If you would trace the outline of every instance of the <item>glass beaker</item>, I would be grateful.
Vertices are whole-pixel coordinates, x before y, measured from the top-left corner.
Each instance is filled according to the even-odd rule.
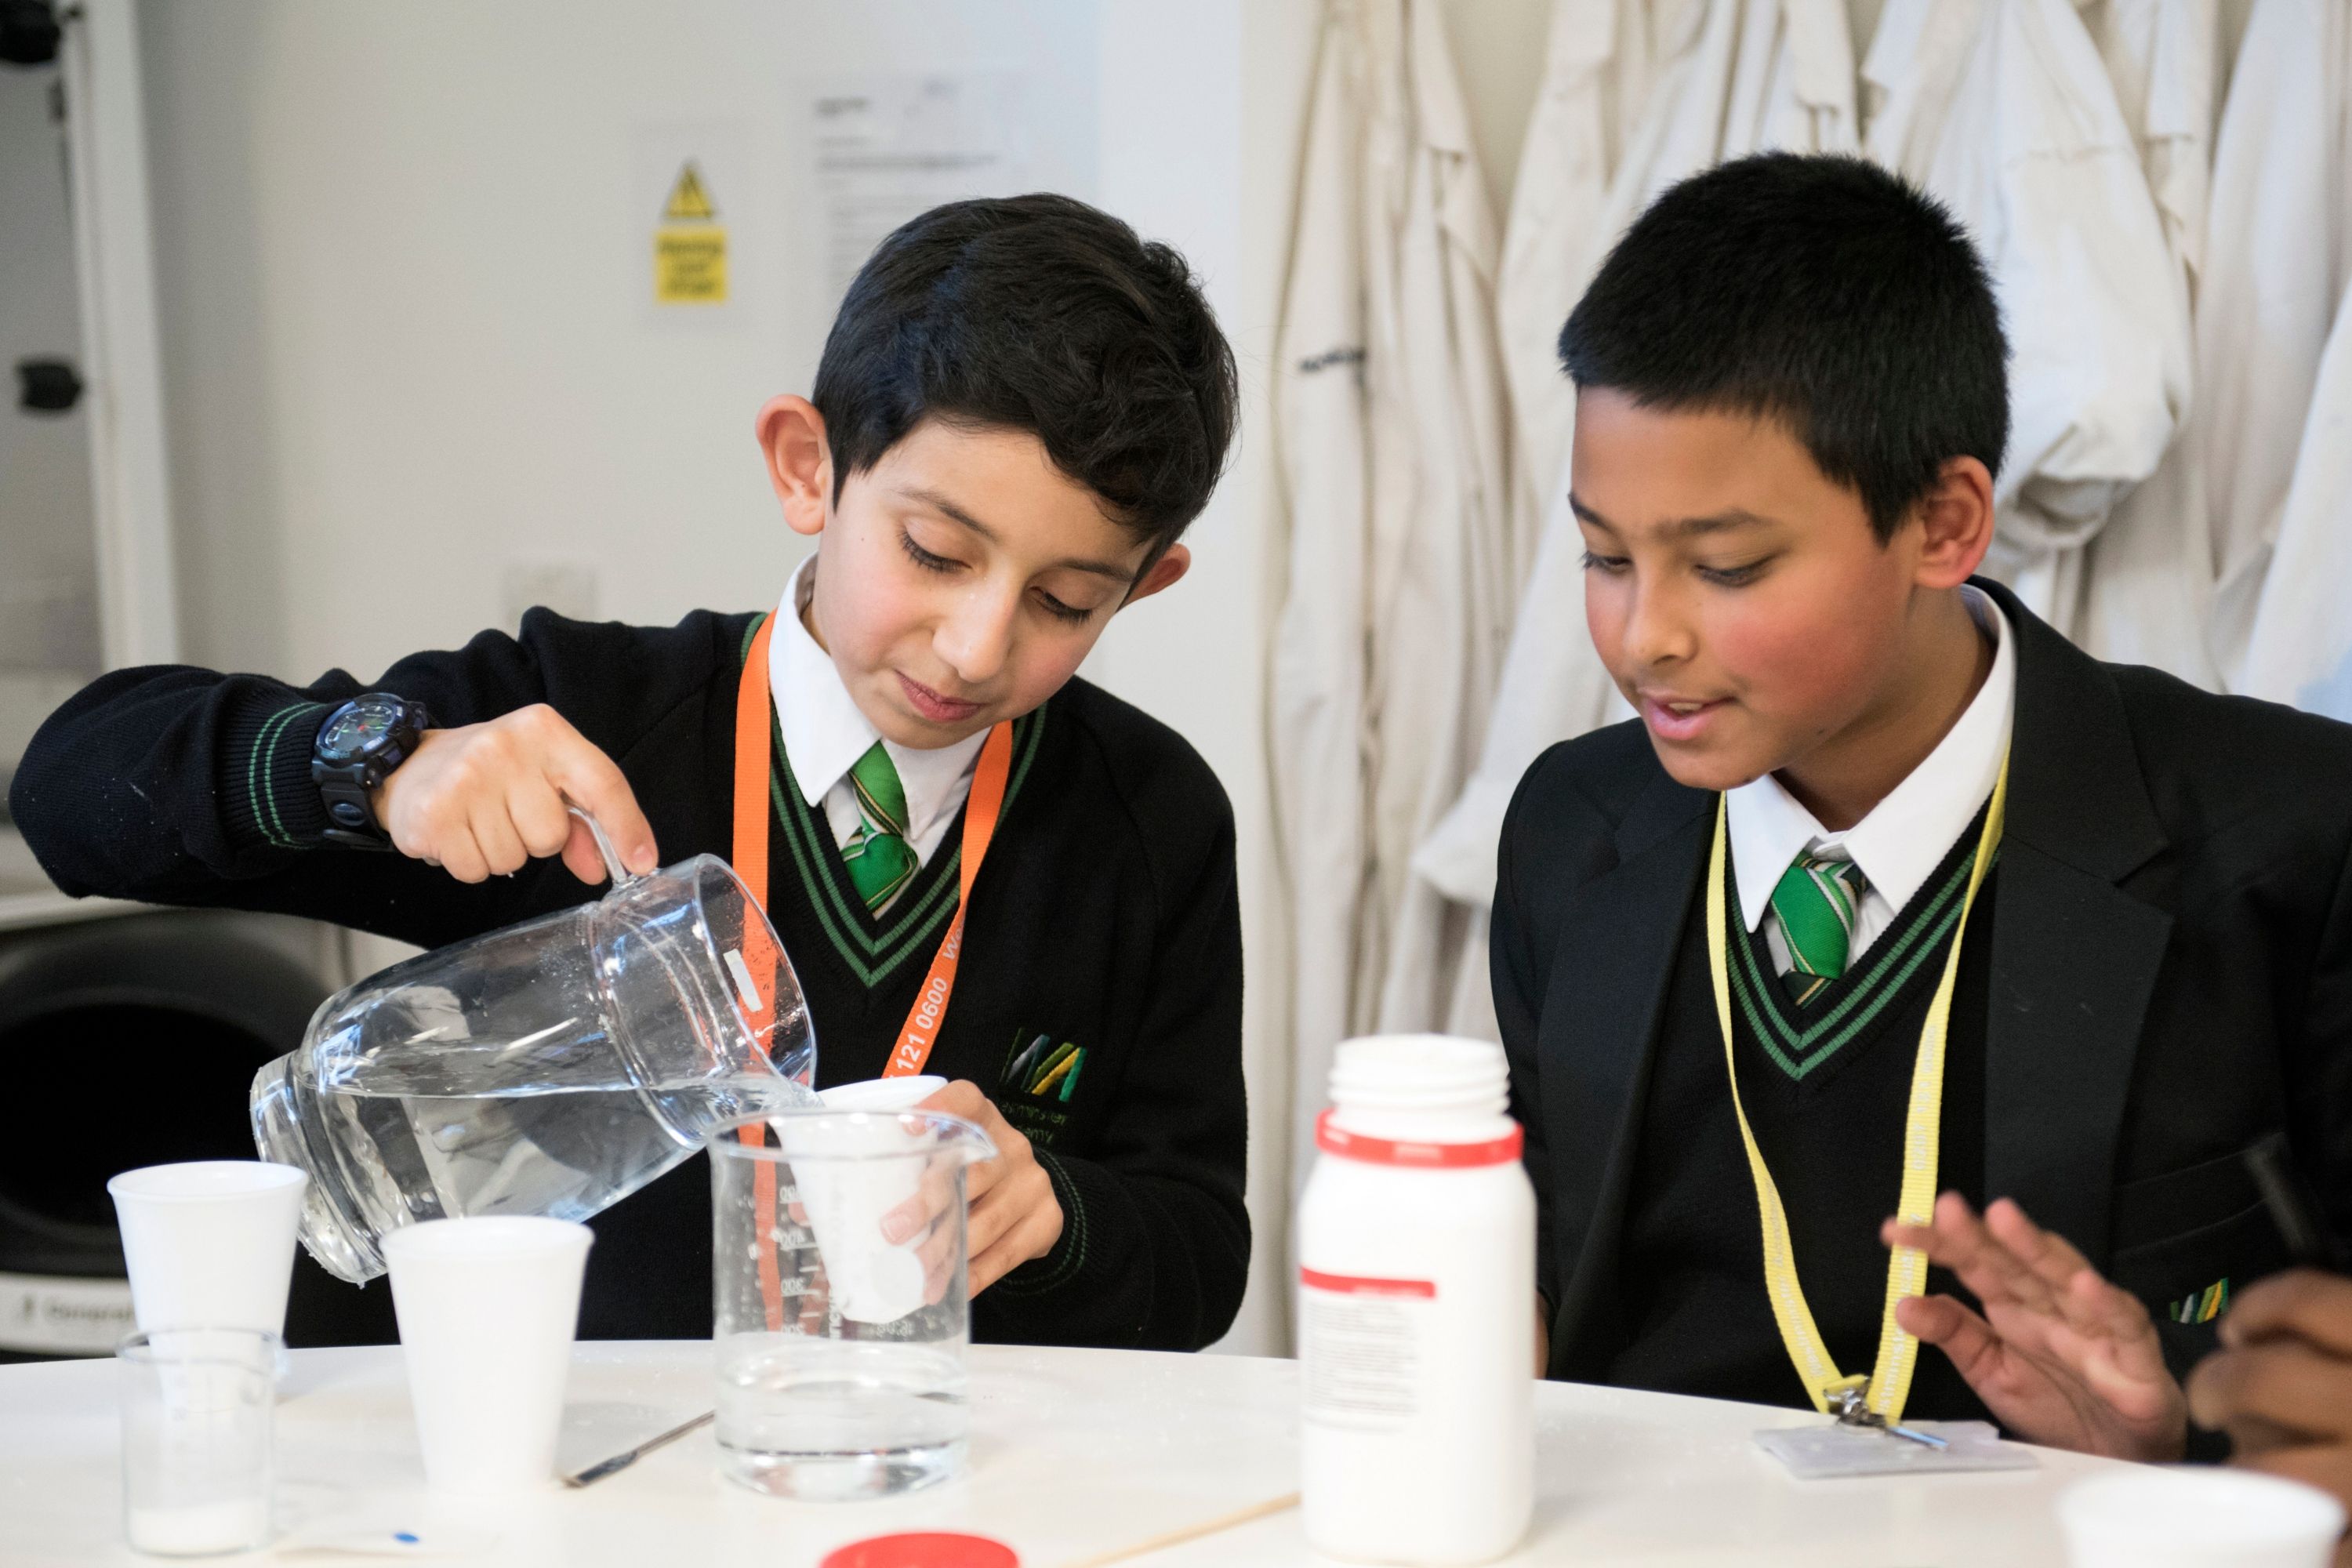
[[[763,912],[726,862],[707,854],[642,877],[628,877],[606,850],[614,885],[603,899],[452,945],[395,965],[327,999],[311,1020],[302,1048],[263,1068],[254,1080],[250,1111],[262,1156],[310,1173],[300,1232],[306,1247],[331,1272],[357,1284],[383,1272],[381,1237],[400,1226],[433,1219],[505,1215],[585,1220],[689,1158],[714,1124],[813,1103],[815,1040],[793,968]]]
[[[968,1445],[965,1167],[996,1153],[992,1142],[973,1124],[942,1113],[914,1110],[891,1113],[814,1111],[750,1121],[710,1136],[714,1206],[714,1338],[719,1381],[716,1433],[725,1475],[755,1490],[809,1500],[865,1499],[923,1488],[961,1470]]]
[[[184,1328],[133,1333],[120,1347],[124,1530],[132,1550],[156,1556],[193,1556],[251,1551],[267,1543],[271,1532],[275,1382],[280,1343],[274,1333],[248,1329]]]

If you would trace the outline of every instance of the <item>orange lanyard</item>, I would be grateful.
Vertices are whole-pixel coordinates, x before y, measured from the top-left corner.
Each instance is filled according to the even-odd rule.
[[[1002,721],[992,729],[982,749],[969,795],[962,834],[959,903],[885,1068],[884,1077],[911,1076],[922,1072],[943,1021],[957,977],[965,921],[976,875],[996,829],[1008,784],[1012,752],[1012,723]],[[739,689],[734,767],[732,864],[762,909],[767,907],[772,763],[768,648],[775,617],[770,616],[753,637]]]

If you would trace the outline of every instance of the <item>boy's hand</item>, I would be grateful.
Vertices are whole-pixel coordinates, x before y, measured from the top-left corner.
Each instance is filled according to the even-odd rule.
[[[2203,1426],[2226,1429],[2232,1439],[2233,1463],[2315,1485],[2352,1506],[2352,1280],[2309,1270],[2295,1270],[2257,1282],[2231,1304],[2219,1329],[2223,1349],[2197,1366],[2189,1382],[2188,1394],[2193,1417]],[[2352,1543],[2347,1545],[2337,1561],[2352,1564]]]
[[[520,869],[529,859],[560,853],[579,879],[593,885],[604,879],[606,870],[587,826],[568,814],[567,799],[596,816],[631,872],[651,871],[658,864],[654,837],[621,770],[551,707],[540,703],[483,723],[424,732],[416,749],[373,793],[375,816],[401,853],[442,867],[462,882],[476,883]]]
[[[1957,1193],[1939,1197],[1929,1227],[1908,1226],[1891,1217],[1881,1231],[1887,1245],[1918,1247],[1931,1262],[1951,1270],[1984,1307],[1981,1316],[1949,1296],[1920,1297],[1898,1303],[1898,1324],[1925,1342],[1939,1346],[2000,1423],[2026,1441],[2142,1461],[2179,1459],[2185,1450],[2187,1405],[2181,1390],[2165,1365],[2154,1325],[2138,1300],[2102,1279],[2067,1241],[2033,1225],[2013,1201],[1996,1201],[1980,1218]]]
[[[1025,1136],[1009,1123],[973,1082],[958,1079],[923,1101],[919,1109],[943,1112],[973,1122],[987,1133],[998,1151],[997,1157],[972,1165],[967,1172],[968,1228],[968,1291],[976,1297],[1016,1266],[1047,1253],[1062,1235],[1064,1215],[1048,1177]],[[919,1198],[894,1212],[885,1222],[885,1236],[895,1242],[903,1240],[924,1217],[906,1211],[921,1204]],[[935,1273],[944,1272],[947,1233],[935,1231],[923,1246],[926,1266]]]

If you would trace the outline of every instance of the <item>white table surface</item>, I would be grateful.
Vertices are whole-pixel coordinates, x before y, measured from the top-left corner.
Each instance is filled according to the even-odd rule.
[[[974,1460],[968,1479],[887,1502],[804,1505],[756,1495],[720,1480],[707,1427],[591,1489],[462,1508],[425,1498],[398,1351],[385,1348],[294,1352],[278,1416],[279,1543],[268,1552],[210,1561],[352,1564],[386,1561],[301,1546],[340,1528],[408,1527],[461,1548],[439,1562],[662,1568],[701,1563],[802,1568],[844,1542],[899,1530],[968,1530],[1012,1543],[1026,1568],[1049,1568],[1286,1493],[1297,1487],[1297,1365],[1286,1360],[979,1346],[973,1349]],[[1754,1430],[1820,1419],[1780,1409],[1552,1383],[1538,1389],[1539,1497],[1534,1528],[1511,1563],[1778,1563],[1910,1568],[1937,1564],[2058,1564],[2062,1560],[2051,1502],[2063,1484],[2112,1462],[2044,1450],[2034,1471],[1799,1483],[1751,1446]],[[95,1361],[0,1367],[0,1564],[156,1563],[121,1544],[115,1367]],[[708,1342],[583,1343],[576,1352],[561,1457],[569,1469],[620,1450],[707,1407],[713,1393]],[[1144,1568],[1308,1563],[1296,1510],[1141,1560]]]

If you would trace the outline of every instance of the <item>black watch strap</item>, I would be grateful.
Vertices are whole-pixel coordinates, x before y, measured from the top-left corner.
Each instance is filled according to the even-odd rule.
[[[389,693],[373,692],[361,695],[337,708],[320,726],[314,742],[310,771],[327,816],[322,838],[347,847],[380,850],[393,848],[389,836],[374,816],[372,794],[414,751],[431,721],[423,705]]]

